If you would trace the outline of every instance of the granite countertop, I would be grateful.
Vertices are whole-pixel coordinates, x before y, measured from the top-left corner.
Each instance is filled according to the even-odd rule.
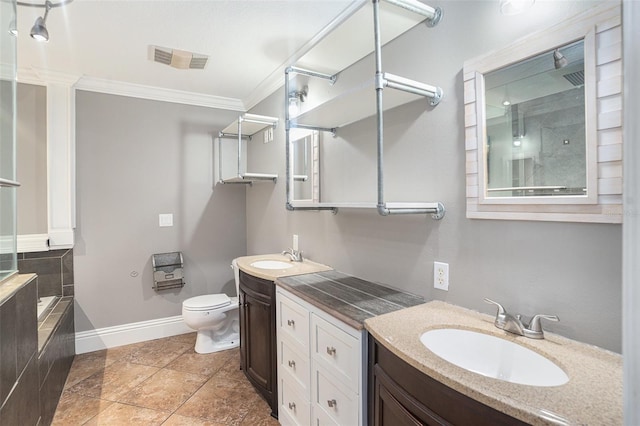
[[[331,270],[291,277],[281,277],[275,280],[276,284],[358,330],[363,330],[365,319],[425,303],[423,298],[415,295]]]
[[[279,253],[277,254],[269,254],[238,257],[237,261],[239,269],[253,276],[272,281],[280,277],[291,276],[316,272],[331,270],[331,267],[305,259],[301,262],[292,262],[289,257]],[[252,263],[262,260],[273,260],[286,262],[292,265],[290,268],[282,269],[264,269],[251,266]]]
[[[505,332],[494,327],[494,317],[438,301],[432,302],[365,320],[365,327],[380,343],[409,364],[433,378],[465,395],[518,419],[534,425],[560,425],[571,424],[608,425],[623,424],[623,402],[622,356],[618,354],[548,333],[543,340],[530,339]],[[514,341],[551,359],[569,375],[569,382],[561,386],[539,387],[515,384],[475,374],[443,360],[424,347],[419,339],[425,331],[439,328],[457,328],[477,331]]]
[[[36,274],[29,273],[27,274],[17,274],[8,279],[0,284],[0,305],[2,304],[17,291],[29,282],[36,277]]]

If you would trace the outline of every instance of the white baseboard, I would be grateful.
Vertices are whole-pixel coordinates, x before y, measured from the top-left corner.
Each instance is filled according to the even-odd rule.
[[[195,331],[184,323],[182,316],[169,317],[121,325],[86,331],[76,333],[75,339],[76,353],[80,354],[135,343],[188,333]]]

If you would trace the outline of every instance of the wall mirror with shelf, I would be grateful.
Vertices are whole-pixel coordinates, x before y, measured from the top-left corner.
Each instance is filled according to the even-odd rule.
[[[320,133],[317,131],[313,131],[301,129],[295,129],[292,132],[292,154],[291,159],[293,163],[291,168],[293,172],[293,196],[294,200],[306,200],[318,202],[320,198],[319,177],[319,145]]]
[[[621,67],[621,35],[619,5],[604,4],[561,24],[515,41],[503,48],[464,62],[464,76],[467,218],[494,219],[621,223],[622,196]]]

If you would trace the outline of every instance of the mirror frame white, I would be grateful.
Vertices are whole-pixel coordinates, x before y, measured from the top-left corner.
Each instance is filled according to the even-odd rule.
[[[621,9],[619,4],[604,4],[548,29],[524,37],[503,48],[465,62],[464,67],[465,135],[467,208],[467,217],[481,219],[529,220],[554,221],[622,223],[622,80]],[[484,94],[484,74],[581,39],[585,42],[585,99],[587,158],[587,195],[566,197],[486,197],[486,138]]]

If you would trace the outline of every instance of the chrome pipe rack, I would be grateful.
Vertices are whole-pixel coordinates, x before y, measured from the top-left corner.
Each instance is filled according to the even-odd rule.
[[[12,180],[1,178],[0,179],[0,187],[18,187],[22,185],[19,182]]]
[[[259,115],[246,113],[238,117],[237,122],[237,132],[233,133],[228,130],[232,130],[233,123],[223,130],[218,133],[218,182],[224,184],[242,184],[251,185],[255,181],[264,181],[269,180],[275,183],[277,180],[277,174],[250,173],[243,169],[242,164],[242,140],[251,141],[253,136],[266,128],[271,127],[275,129],[278,123],[278,119],[273,117]],[[237,153],[237,175],[232,179],[224,179],[222,175],[222,138],[238,140]],[[243,132],[243,122],[251,126],[245,126],[245,130],[249,128],[247,133]]]
[[[382,72],[382,53],[379,11],[379,0],[372,0],[373,4],[374,34],[376,77],[376,107],[377,129],[377,192],[378,198],[377,209],[379,214],[383,216],[401,214],[431,214],[432,218],[438,220],[443,218],[445,213],[444,205],[440,202],[432,203],[432,205],[421,208],[408,207],[390,208],[384,199],[384,159],[383,92],[385,86],[391,88],[398,89],[416,94],[430,97],[432,106],[438,105],[444,93],[441,88],[427,85],[387,73]],[[422,6],[429,7],[417,2],[406,0],[394,0],[388,2],[400,6],[418,3]],[[442,14],[440,10],[437,21],[432,26],[438,23]]]
[[[328,203],[316,202],[311,205],[294,205],[293,195],[294,169],[290,136],[290,129],[296,128],[326,132],[336,135],[338,127],[321,127],[298,123],[295,119],[291,119],[288,108],[289,96],[291,92],[290,83],[290,74],[296,74],[325,79],[333,85],[337,80],[338,74],[331,75],[292,66],[285,69],[285,122],[286,144],[286,210],[329,210],[336,214],[339,207],[350,208],[376,208],[381,216],[408,214],[431,214],[432,219],[442,219],[445,214],[444,204],[437,202],[423,203],[419,202],[398,203],[386,202],[384,196],[384,157],[383,120],[383,90],[386,88],[398,90],[428,98],[431,106],[437,106],[442,99],[443,93],[442,88],[422,83],[382,71],[382,48],[380,28],[379,6],[380,0],[371,0],[373,11],[375,70],[374,82],[376,103],[377,161],[377,204],[371,203]],[[415,0],[384,0],[390,4],[405,9],[425,17],[427,26],[432,27],[438,24],[442,17],[442,11],[439,7],[434,8]]]

